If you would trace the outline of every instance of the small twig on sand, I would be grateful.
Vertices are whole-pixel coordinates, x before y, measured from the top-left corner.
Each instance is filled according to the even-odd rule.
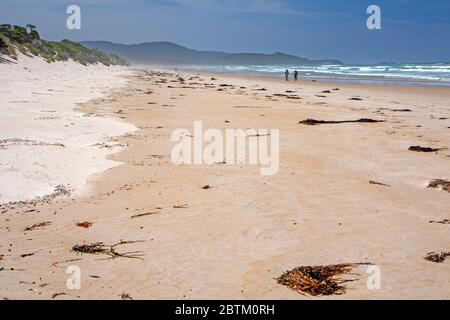
[[[434,221],[430,220],[429,223],[445,224],[450,224],[450,220],[448,219],[444,219],[439,221]]]
[[[147,216],[159,214],[159,212],[146,212],[148,213],[144,213],[131,216],[131,218],[137,218]]]
[[[45,222],[37,223],[29,227],[27,227],[23,230],[26,231],[32,231],[38,228],[41,228],[51,225],[51,222],[47,221],[49,222]]]
[[[130,295],[126,293],[122,293],[120,296],[122,300],[133,300],[133,299]]]

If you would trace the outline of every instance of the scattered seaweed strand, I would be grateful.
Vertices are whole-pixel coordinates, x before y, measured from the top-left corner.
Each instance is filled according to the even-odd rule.
[[[105,254],[111,257],[107,259],[114,259],[120,257],[134,259],[142,259],[142,251],[133,251],[121,253],[116,251],[116,247],[123,245],[136,243],[140,242],[144,242],[143,240],[131,241],[120,240],[122,241],[112,245],[107,245],[102,242],[97,242],[88,244],[76,245],[72,246],[72,251],[83,254],[83,253],[90,254]]]

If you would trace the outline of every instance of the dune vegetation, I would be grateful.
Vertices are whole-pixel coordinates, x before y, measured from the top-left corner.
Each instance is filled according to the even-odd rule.
[[[82,45],[66,39],[58,42],[42,40],[34,25],[29,24],[25,27],[14,25],[2,24],[0,27],[0,53],[17,60],[17,51],[28,56],[39,56],[43,58],[49,63],[57,61],[66,61],[70,59],[84,65],[100,63],[107,66],[114,65],[128,65],[127,61],[115,54],[108,54],[95,49],[86,48]]]

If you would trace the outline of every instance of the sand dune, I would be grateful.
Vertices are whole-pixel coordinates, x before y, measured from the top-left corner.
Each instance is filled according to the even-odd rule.
[[[85,67],[74,62],[59,62],[50,65],[41,59],[33,59],[22,55],[17,64],[0,64],[0,101],[0,140],[1,156],[0,173],[2,177],[0,184],[0,203],[30,199],[52,193],[56,186],[62,185],[76,193],[80,191],[89,176],[101,172],[118,164],[105,158],[111,151],[94,146],[106,141],[111,137],[135,130],[135,126],[98,114],[84,114],[73,109],[79,104],[101,96],[113,88],[119,88],[128,82],[120,76],[131,73],[123,68],[95,66]]]

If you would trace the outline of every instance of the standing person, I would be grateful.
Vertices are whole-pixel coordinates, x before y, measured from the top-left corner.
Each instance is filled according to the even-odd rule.
[[[285,74],[286,81],[289,81],[289,70],[286,69]]]
[[[297,70],[295,70],[294,73],[294,78],[296,82],[298,80],[298,76],[299,74]]]

